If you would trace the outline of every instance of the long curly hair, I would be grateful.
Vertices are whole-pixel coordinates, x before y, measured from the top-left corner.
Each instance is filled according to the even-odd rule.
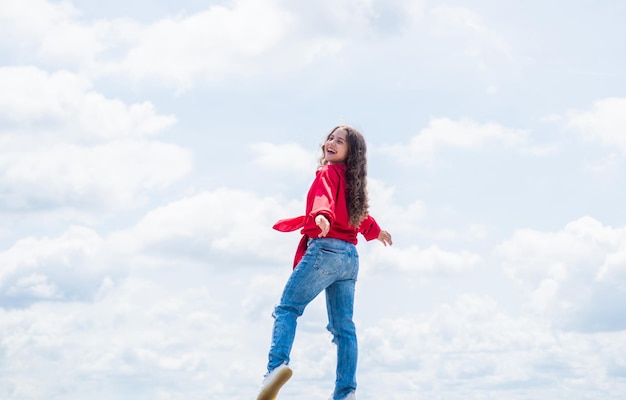
[[[367,218],[369,207],[367,184],[367,172],[366,143],[364,137],[359,131],[352,127],[344,125],[339,125],[332,129],[326,138],[325,142],[329,139],[332,134],[339,129],[344,129],[346,132],[346,139],[348,146],[348,150],[346,158],[344,162],[346,166],[346,194],[347,206],[350,224],[355,227],[359,226],[363,219]],[[326,165],[325,154],[325,143],[321,145],[322,155],[319,161],[320,167]]]

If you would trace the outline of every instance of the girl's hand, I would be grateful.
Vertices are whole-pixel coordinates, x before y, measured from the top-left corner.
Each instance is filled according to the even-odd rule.
[[[392,245],[392,239],[390,233],[382,229],[377,239],[382,242],[385,246],[390,245]]]
[[[324,237],[328,234],[330,227],[330,223],[325,216],[324,216],[320,214],[315,217],[315,221],[316,225],[320,228],[321,231],[318,237]]]

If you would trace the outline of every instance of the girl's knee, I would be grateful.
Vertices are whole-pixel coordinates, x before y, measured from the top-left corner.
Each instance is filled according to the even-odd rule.
[[[353,321],[346,321],[338,326],[335,324],[327,324],[327,330],[331,333],[332,337],[332,342],[336,344],[339,338],[347,338],[356,337],[356,329],[355,325]]]
[[[272,312],[272,317],[276,319],[280,316],[290,316],[296,318],[300,317],[302,314],[304,310],[299,308],[287,305],[277,305],[274,309],[273,314]]]

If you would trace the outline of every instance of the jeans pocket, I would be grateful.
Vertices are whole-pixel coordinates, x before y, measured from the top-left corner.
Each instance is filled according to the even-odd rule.
[[[343,251],[331,248],[319,247],[318,253],[315,264],[314,264],[313,268],[319,272],[323,274],[329,275],[338,273],[342,266],[344,259],[345,252]]]

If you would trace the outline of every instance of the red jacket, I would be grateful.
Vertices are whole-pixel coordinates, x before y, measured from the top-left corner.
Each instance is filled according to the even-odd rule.
[[[272,228],[284,232],[290,232],[300,228],[303,235],[295,255],[294,268],[302,258],[306,250],[308,238],[317,238],[321,231],[314,221],[315,217],[320,214],[324,215],[330,223],[330,228],[326,237],[340,239],[357,245],[357,233],[361,233],[368,241],[378,238],[381,229],[373,217],[368,215],[357,228],[350,225],[346,201],[346,182],[345,178],[346,166],[342,164],[327,164],[319,169],[308,193],[306,205],[306,215],[298,217],[280,220]]]

